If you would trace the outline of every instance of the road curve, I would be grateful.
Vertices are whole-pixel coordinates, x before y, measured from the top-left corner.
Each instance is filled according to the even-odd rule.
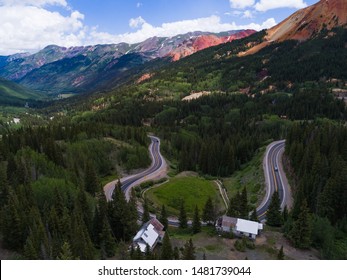
[[[285,146],[285,140],[282,140],[271,143],[267,148],[263,164],[266,183],[266,194],[262,202],[257,209],[257,214],[260,220],[262,221],[266,219],[266,214],[271,201],[272,194],[276,191],[280,192],[279,193],[281,204],[282,210],[286,204],[289,209],[292,205],[292,201],[291,190],[287,180],[286,175],[283,168],[282,161],[282,157],[284,152]]]
[[[160,152],[160,138],[153,136],[149,136],[151,140],[151,143],[149,147],[149,152],[151,157],[152,163],[150,167],[144,171],[140,173],[136,174],[120,179],[122,186],[122,190],[125,194],[128,201],[130,197],[130,192],[133,187],[142,183],[146,181],[152,180],[156,180],[165,177],[167,174],[167,165],[165,160]],[[104,186],[104,190],[107,201],[110,201],[112,198],[112,194],[118,181],[119,180],[114,180]]]

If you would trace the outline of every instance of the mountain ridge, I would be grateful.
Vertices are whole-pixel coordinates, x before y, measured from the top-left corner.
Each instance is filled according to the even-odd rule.
[[[219,33],[201,32],[197,31],[171,37],[152,37],[140,43],[131,45],[126,43],[67,48],[51,45],[32,55],[24,54],[18,54],[6,57],[1,57],[0,62],[0,76],[19,83],[32,89],[48,93],[53,93],[70,92],[79,93],[88,90],[97,90],[93,85],[106,78],[112,83],[112,80],[116,80],[127,71],[157,58],[170,58],[173,60],[177,60],[209,47],[228,42],[253,34],[255,30],[243,30],[241,31],[231,31]],[[128,61],[129,65],[123,62]],[[121,61],[122,65],[118,65]]]

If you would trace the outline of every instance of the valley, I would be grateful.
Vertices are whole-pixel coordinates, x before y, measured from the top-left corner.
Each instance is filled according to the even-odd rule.
[[[137,260],[246,259],[347,259],[347,112],[346,103],[347,81],[347,6],[345,0],[323,0],[299,10],[271,28],[258,31],[248,29],[214,32],[199,31],[165,37],[153,36],[139,43],[121,43],[68,47],[50,45],[36,52],[0,56],[0,257],[35,260],[95,260],[108,259]],[[146,230],[158,239],[151,243],[142,235]],[[136,18],[143,26],[152,30],[142,18]]]

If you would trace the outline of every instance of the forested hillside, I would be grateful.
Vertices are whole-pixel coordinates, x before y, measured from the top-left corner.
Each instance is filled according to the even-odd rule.
[[[204,91],[245,92],[249,94],[259,94],[279,91],[292,92],[310,82],[326,82],[329,87],[329,79],[347,80],[347,70],[344,62],[347,58],[347,50],[345,46],[347,29],[343,28],[336,28],[331,31],[326,30],[317,35],[314,39],[302,42],[296,41],[288,41],[272,44],[253,55],[238,57],[239,53],[264,40],[265,32],[260,32],[240,40],[210,48],[188,57],[152,73],[154,77],[140,85],[141,89],[154,93],[160,96],[181,98],[195,91]]]
[[[295,175],[295,202],[291,217],[286,226],[286,230],[288,235],[298,247],[307,247],[313,245],[320,249],[324,258],[337,259],[347,259],[347,207],[346,203],[347,199],[347,130],[345,126],[341,125],[336,125],[325,121],[323,122],[304,123],[294,125],[288,134],[286,145],[286,153],[289,159]],[[305,210],[313,215],[304,217],[300,214]],[[304,228],[300,227],[301,233],[297,232],[295,225],[300,225],[305,224]],[[303,236],[310,232],[305,241]]]
[[[113,174],[115,178],[119,174],[117,169],[120,165],[129,170],[148,166],[150,162],[147,151],[148,140],[146,133],[142,128],[113,126],[105,124],[93,125],[89,123],[76,123],[68,122],[54,123],[46,127],[33,127],[12,131],[3,136],[0,144],[1,148],[0,181],[1,229],[4,247],[18,252],[26,259],[71,259],[75,258],[90,259],[112,257],[115,253],[115,241],[129,240],[136,230],[137,211],[133,201],[126,203],[123,193],[116,193],[112,203],[106,203],[99,178]],[[132,217],[125,213],[117,214],[120,210],[135,213]],[[119,205],[119,200],[123,200],[123,206]]]

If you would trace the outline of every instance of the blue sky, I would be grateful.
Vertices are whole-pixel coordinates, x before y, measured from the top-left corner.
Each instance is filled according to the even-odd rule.
[[[171,36],[192,31],[207,31],[216,32],[237,29],[244,29],[248,28],[259,30],[272,27],[300,8],[316,3],[319,0],[191,0],[183,1],[161,0],[125,0],[121,1],[113,0],[0,0],[0,55],[4,55],[27,51],[34,52],[50,44],[55,44],[63,46],[91,45],[100,43],[139,42],[153,36]]]

